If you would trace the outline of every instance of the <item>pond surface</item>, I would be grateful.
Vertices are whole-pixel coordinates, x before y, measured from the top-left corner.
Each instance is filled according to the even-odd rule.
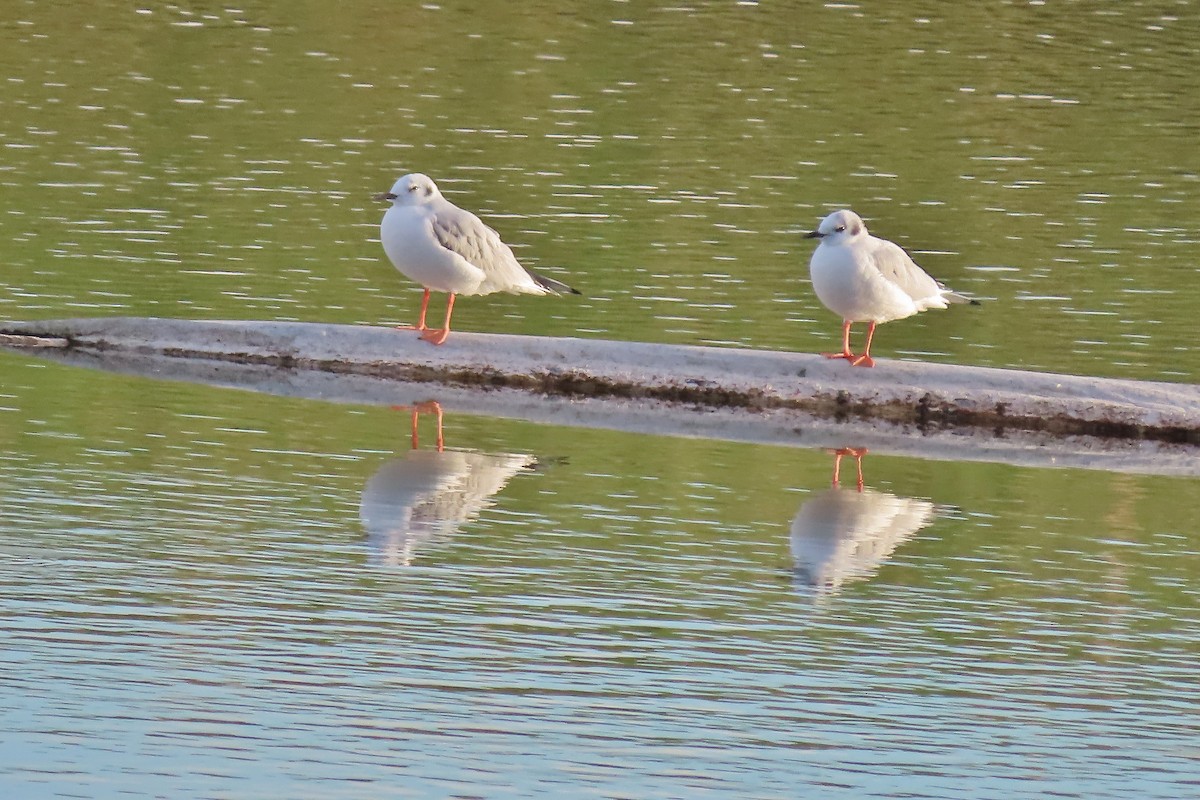
[[[851,796],[975,796],[1182,797],[1195,792],[1199,550],[1194,539],[1197,480],[942,462],[865,454],[863,493],[856,492],[854,456],[843,457],[840,487],[830,488],[834,455],[794,448],[580,430],[447,413],[441,453],[433,414],[419,414],[414,451],[409,411],[333,405],[26,363],[6,355],[0,537],[6,658],[0,702],[8,736],[0,761],[11,796],[421,796],[784,797],[800,786]]]
[[[1200,795],[1198,480],[864,454],[859,493],[854,454],[842,455],[840,487],[832,489],[832,452],[580,429],[446,413],[440,453],[433,414],[420,414],[414,451],[409,411],[285,398],[88,371],[0,352],[0,721],[0,789],[9,797],[987,797],[1176,798]],[[0,23],[0,318],[29,319],[119,314],[380,324],[411,320],[421,295],[383,259],[372,195],[418,169],[499,230],[526,263],[580,287],[583,298],[470,297],[456,306],[456,325],[471,330],[815,351],[837,345],[838,321],[811,295],[806,232],[830,209],[849,205],[946,283],[987,301],[881,327],[877,356],[1196,383],[1200,166],[1196,158],[1199,18],[1193,3],[956,4],[554,3],[288,3],[51,6],[14,2]]]
[[[899,241],[946,284],[991,301],[890,325],[878,337],[880,355],[1195,383],[1200,359],[1191,341],[1197,282],[1199,164],[1195,155],[1200,19],[1189,2],[1049,5],[984,2],[952,10],[940,3],[806,5],[787,11],[754,4],[560,3],[361,3],[332,15],[323,2],[239,6],[94,4],[67,9],[16,4],[5,23],[0,228],[7,268],[0,278],[0,315],[115,314],[375,322],[411,320],[420,294],[388,265],[376,240],[383,208],[369,200],[403,172],[425,171],[456,201],[493,223],[528,263],[579,285],[586,297],[557,300],[502,296],[464,301],[456,313],[463,329],[815,350],[837,341],[838,320],[815,301],[806,277],[812,243],[800,237],[833,207],[853,206],[877,234]]]

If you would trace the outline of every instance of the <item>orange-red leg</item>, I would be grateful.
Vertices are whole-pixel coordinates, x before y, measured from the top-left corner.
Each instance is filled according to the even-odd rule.
[[[420,309],[418,324],[416,326],[408,325],[399,325],[394,327],[399,330],[406,330],[415,329],[419,331],[423,331],[427,330],[426,323],[426,315],[427,309],[430,299],[431,289],[425,288]]]
[[[867,332],[866,344],[863,354],[855,355],[850,348],[850,338],[852,322],[844,319],[843,326],[843,349],[841,353],[823,353],[824,358],[835,359],[846,359],[852,366],[873,367],[875,363],[869,352],[876,326],[876,322],[870,322]]]
[[[869,324],[865,346],[863,354],[852,360],[851,362],[852,366],[872,367],[876,364],[869,353],[874,334],[876,327],[876,323],[872,321]]]
[[[442,329],[427,329],[421,336],[421,338],[435,345],[440,345],[446,341],[450,331],[450,323],[456,296],[455,293],[449,293],[444,323]]]
[[[856,461],[856,489],[861,492],[864,487],[864,480],[862,470],[862,457],[868,452],[867,448],[862,448],[844,447],[834,451],[835,458],[832,485],[838,488],[840,480],[840,469],[842,457],[846,455],[850,455],[854,457]]]
[[[821,353],[825,358],[832,359],[844,359],[853,362],[856,357],[851,351],[849,342],[852,322],[848,320],[844,320],[842,329],[843,335],[843,351],[840,353]]]

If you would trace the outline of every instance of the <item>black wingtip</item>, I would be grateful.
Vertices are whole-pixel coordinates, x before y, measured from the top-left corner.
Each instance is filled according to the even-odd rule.
[[[976,299],[970,299],[969,304],[972,305],[977,306],[981,306],[982,302]]]
[[[578,295],[582,294],[578,290],[562,282],[544,275],[533,270],[526,268],[526,272],[543,288],[549,291],[557,294],[561,294],[565,293]]]

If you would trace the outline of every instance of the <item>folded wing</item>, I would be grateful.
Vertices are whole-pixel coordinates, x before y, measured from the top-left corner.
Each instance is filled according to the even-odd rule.
[[[920,310],[931,308],[945,308],[947,303],[965,303],[972,302],[967,298],[951,291],[919,267],[899,245],[886,240],[877,239],[877,245],[871,252],[872,263],[886,279],[910,297]]]
[[[497,233],[474,215],[456,207],[436,211],[432,217],[432,230],[439,244],[481,270],[486,275],[474,294],[485,294],[497,291],[517,293],[545,294],[554,290],[539,283],[530,271],[523,267]]]

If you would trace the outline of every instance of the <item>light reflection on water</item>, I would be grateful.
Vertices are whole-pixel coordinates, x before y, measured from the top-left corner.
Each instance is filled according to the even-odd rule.
[[[815,493],[802,504],[791,524],[790,546],[797,582],[802,591],[811,590],[818,598],[838,591],[845,582],[869,578],[883,565],[897,548],[934,520],[938,513],[932,502],[919,498],[907,498],[866,488],[861,464],[867,448],[848,448],[834,451],[835,463],[831,488]],[[840,484],[840,461],[846,456],[854,457],[856,467],[856,485],[852,490]]]
[[[444,448],[441,406],[432,401],[423,408],[412,408],[412,449],[402,456],[387,460],[372,474],[363,490],[360,507],[360,518],[369,535],[369,546],[376,562],[390,566],[410,566],[418,551],[443,543],[492,504],[492,498],[516,475],[537,466],[537,459],[531,455],[507,453],[495,454]],[[421,412],[436,413],[437,431],[435,449],[419,450],[418,417]]]
[[[46,390],[46,369],[17,368],[0,429],[10,445],[0,463],[0,544],[7,567],[0,595],[10,666],[0,678],[0,706],[13,739],[0,752],[8,784],[36,794],[203,793],[235,797],[310,793],[315,779],[330,797],[385,793],[530,795],[572,793],[656,797],[789,795],[798,785],[843,787],[854,795],[979,796],[1185,796],[1192,775],[1197,551],[1188,538],[1196,481],[927,462],[871,454],[864,459],[864,498],[957,509],[900,535],[817,604],[795,578],[794,523],[828,492],[832,455],[771,447],[552,428],[446,414],[444,450],[424,413],[414,450],[409,411],[364,410],[52,368],[60,389]],[[435,539],[404,538],[389,512],[409,508],[379,478],[397,467],[420,482],[424,463],[444,502],[426,502],[405,533],[432,532]],[[82,425],[96,396],[129,410],[117,426],[103,413]],[[470,488],[470,464],[502,467]],[[858,495],[844,464],[840,492]],[[391,539],[380,540],[374,523],[385,516]]]

